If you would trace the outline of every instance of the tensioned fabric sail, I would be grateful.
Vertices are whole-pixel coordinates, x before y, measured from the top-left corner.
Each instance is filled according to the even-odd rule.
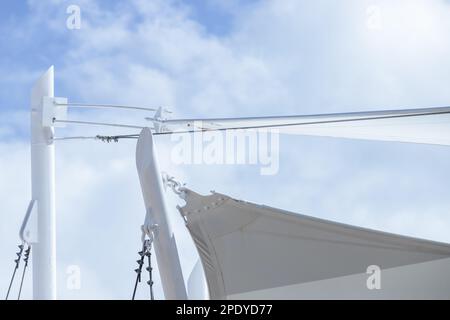
[[[450,245],[361,228],[293,213],[261,205],[240,201],[219,193],[203,196],[185,188],[186,205],[179,209],[186,220],[186,224],[198,251],[205,274],[210,299],[429,299],[450,299]]]
[[[234,118],[162,120],[159,134],[169,134],[175,132],[186,132],[209,131],[254,128],[276,128],[281,133],[347,138],[402,142],[450,145],[450,107],[437,107],[430,108],[361,112],[309,115],[266,117]]]

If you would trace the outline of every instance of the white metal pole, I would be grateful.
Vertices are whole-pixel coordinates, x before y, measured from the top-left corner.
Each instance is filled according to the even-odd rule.
[[[177,249],[174,236],[171,228],[166,205],[163,193],[162,178],[161,173],[158,166],[152,134],[149,128],[143,128],[137,143],[136,156],[136,163],[146,208],[147,212],[150,216],[152,223],[157,224],[157,229],[154,238],[154,246],[164,293],[166,299],[187,299],[186,291]]]
[[[38,228],[37,243],[33,245],[32,253],[33,269],[33,298],[51,300],[56,299],[56,258],[55,205],[55,154],[54,145],[52,139],[54,132],[54,127],[43,127],[43,96],[54,97],[54,71],[52,66],[46,72],[35,84],[32,90],[31,99],[31,162],[32,184],[32,199],[36,200],[37,204],[37,222]]]

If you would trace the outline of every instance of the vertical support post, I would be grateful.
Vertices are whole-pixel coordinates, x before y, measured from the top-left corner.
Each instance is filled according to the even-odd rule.
[[[144,128],[141,132],[137,143],[136,158],[136,163],[142,191],[147,213],[153,221],[153,223],[158,225],[157,230],[154,236],[154,247],[163,288],[164,294],[166,299],[171,299],[186,300],[187,296],[180,263],[175,240],[168,217],[168,212],[164,198],[161,173],[158,166],[154,143],[152,134],[149,128]]]
[[[31,163],[32,185],[32,199],[36,200],[37,208],[37,222],[38,228],[37,243],[33,245],[32,255],[33,267],[33,298],[41,300],[52,300],[56,299],[56,245],[55,216],[55,153],[53,140],[54,129],[52,126],[48,127],[43,127],[43,97],[54,97],[54,71],[52,66],[46,72],[35,84],[32,90],[31,99]]]

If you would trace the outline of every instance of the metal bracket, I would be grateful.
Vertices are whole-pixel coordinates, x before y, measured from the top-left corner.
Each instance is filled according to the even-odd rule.
[[[30,200],[22,225],[20,229],[19,235],[22,241],[28,244],[38,243],[38,239],[37,210],[37,206],[38,204],[36,200]]]
[[[165,120],[162,116],[162,113],[163,111],[161,107],[159,107],[155,114],[153,118],[153,121],[155,132],[159,133],[162,132],[164,127],[162,122]]]
[[[67,120],[67,109],[68,99],[61,97],[51,97],[43,96],[42,123],[43,127],[65,127],[65,123],[54,122],[55,119],[62,120]]]
[[[169,175],[165,172],[162,172],[162,178],[164,189],[165,192],[169,186],[170,187],[174,193],[180,197],[182,199],[186,198],[185,197],[185,183],[182,184],[173,177]]]

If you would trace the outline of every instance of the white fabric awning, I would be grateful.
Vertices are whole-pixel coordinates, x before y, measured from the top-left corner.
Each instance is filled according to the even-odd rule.
[[[187,221],[187,226],[193,238],[201,259],[211,299],[295,299],[306,298],[339,299],[354,298],[359,299],[450,298],[450,245],[365,229],[297,214],[233,199],[217,192],[204,197],[186,188],[186,204],[180,211]],[[381,289],[369,289],[367,283],[371,274],[365,273],[374,265],[380,267]]]
[[[358,112],[311,115],[276,116],[260,117],[236,118],[194,119],[162,120],[161,125],[162,134],[181,132],[211,131],[222,130],[245,129],[251,128],[256,129],[276,129],[281,133],[317,136],[401,142],[446,145],[450,145],[450,107],[435,107],[429,108]]]

